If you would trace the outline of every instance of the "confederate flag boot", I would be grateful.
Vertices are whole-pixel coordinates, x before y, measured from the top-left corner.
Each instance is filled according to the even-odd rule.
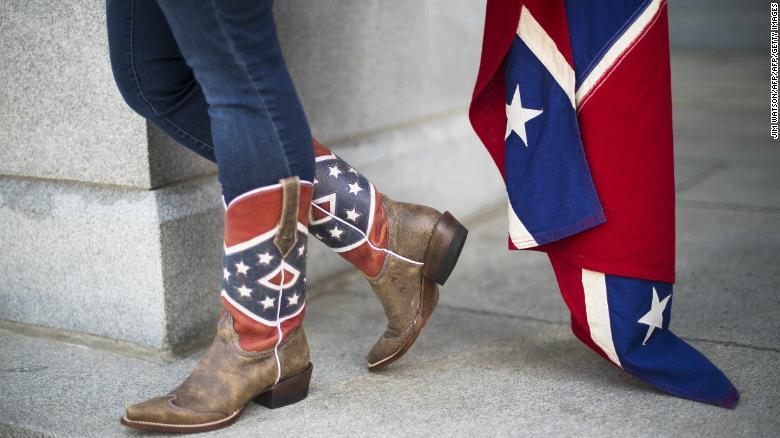
[[[310,182],[300,182],[297,177],[281,180],[279,184],[253,190],[236,197],[225,209],[225,254],[221,297],[224,307],[215,339],[190,376],[177,388],[166,395],[130,406],[121,421],[126,426],[149,431],[191,433],[217,429],[230,425],[239,417],[249,402],[254,401],[269,408],[276,408],[300,401],[307,396],[312,367],[309,358],[309,349],[302,325],[305,308],[305,284],[307,223],[313,188]]]
[[[652,386],[677,396],[734,410],[740,396],[739,392],[724,373],[700,352],[670,330],[673,289],[672,283],[620,276],[583,269],[558,254],[549,254],[564,299],[571,312],[571,328],[576,337],[594,351],[616,366]]]
[[[369,370],[379,369],[399,359],[413,344],[428,320],[438,301],[438,284],[443,285],[456,264],[467,235],[467,230],[449,212],[441,213],[434,209],[424,206],[398,202],[379,192],[370,181],[316,140],[314,144],[316,161],[313,199],[310,220],[310,229],[313,235],[346,259],[364,274],[384,308],[388,321],[386,330],[367,355]]]

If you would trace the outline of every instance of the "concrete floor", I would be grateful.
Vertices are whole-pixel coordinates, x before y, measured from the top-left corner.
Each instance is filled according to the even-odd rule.
[[[362,279],[351,274],[314,287],[306,322],[316,372],[307,401],[274,412],[252,405],[236,425],[216,435],[249,436],[280,434],[295,436],[568,435],[603,436],[780,436],[780,338],[780,295],[776,292],[780,281],[780,145],[769,140],[766,58],[762,55],[690,52],[676,53],[673,59],[678,201],[678,284],[675,289],[673,329],[721,367],[743,394],[737,410],[731,411],[675,398],[654,390],[612,366],[577,342],[569,332],[567,311],[560,298],[546,257],[533,252],[504,252],[506,237],[504,211],[487,214],[471,225],[471,234],[460,263],[442,293],[439,307],[416,346],[402,360],[380,373],[367,373],[363,357],[385,325],[381,308]],[[0,435],[135,436],[117,423],[125,405],[169,389],[186,376],[202,352],[171,364],[160,364],[94,349],[0,330]]]

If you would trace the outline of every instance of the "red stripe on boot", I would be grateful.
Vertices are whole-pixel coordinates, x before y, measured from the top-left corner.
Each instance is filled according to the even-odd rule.
[[[387,248],[388,242],[388,229],[387,216],[382,203],[382,194],[376,190],[374,201],[373,223],[370,230],[368,230],[368,241],[374,246],[364,243],[348,251],[338,253],[365,275],[371,277],[378,275],[384,263],[386,255],[384,251],[373,249],[376,248]],[[316,157],[334,155],[332,151],[315,139],[313,141],[314,152]],[[326,215],[323,212],[313,211],[315,220],[320,219]]]
[[[233,325],[234,329],[239,336],[239,344],[241,348],[247,351],[263,351],[273,348],[276,344],[279,338],[276,326],[268,326],[260,323],[250,318],[237,309],[223,298],[222,301],[225,308],[233,317]],[[303,319],[305,314],[305,307],[297,316],[281,322],[282,335],[282,339],[286,339],[289,332],[299,325]]]
[[[266,188],[256,190],[235,198],[228,207],[225,214],[225,245],[229,247],[252,239],[276,228],[280,221],[282,198],[282,190],[280,185],[274,185]],[[302,181],[300,186],[301,194],[301,199],[311,199],[314,188],[310,182]],[[310,203],[306,203],[299,208],[298,221],[304,224],[308,224],[308,218]]]
[[[386,258],[386,253],[372,248],[368,243],[364,243],[359,246],[351,250],[339,254],[350,262],[366,276],[373,277],[379,274]],[[368,239],[375,248],[387,248],[388,242],[388,227],[387,216],[381,201],[383,196],[377,191],[374,206],[374,219],[372,227],[368,235]]]
[[[314,139],[313,140],[313,144],[315,157],[325,156],[326,155],[330,155],[333,153],[328,148],[321,144],[318,140]]]

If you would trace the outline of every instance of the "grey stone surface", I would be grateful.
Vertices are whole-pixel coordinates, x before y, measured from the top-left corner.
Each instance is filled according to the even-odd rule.
[[[780,276],[775,260],[780,243],[780,199],[776,194],[780,181],[778,144],[769,138],[765,82],[768,72],[764,57],[758,54],[736,53],[678,52],[673,61],[675,104],[675,135],[678,169],[678,231],[677,254],[678,283],[674,307],[677,316],[674,328],[694,338],[713,339],[777,349],[780,345],[777,338],[774,314],[779,302],[775,292]]]
[[[349,266],[321,245],[311,245],[311,289],[307,322],[316,374],[306,402],[273,412],[253,405],[235,427],[212,435],[252,436],[281,433],[309,436],[377,435],[448,436],[480,435],[689,436],[780,436],[777,364],[780,358],[777,286],[780,281],[777,181],[778,145],[769,140],[765,92],[766,60],[763,55],[727,52],[676,52],[673,57],[678,206],[678,273],[672,327],[720,366],[743,393],[738,410],[728,411],[670,397],[633,380],[579,344],[569,332],[566,312],[544,254],[506,251],[506,224],[499,178],[461,114],[433,119],[429,116],[463,106],[467,71],[429,71],[424,63],[462,62],[475,68],[476,47],[467,46],[484,4],[403,3],[395,10],[381,2],[318,2],[316,9],[297,1],[277,4],[284,44],[317,136],[336,140],[334,149],[394,198],[428,203],[470,219],[471,234],[458,268],[442,291],[440,306],[417,344],[404,359],[382,373],[366,373],[364,356],[384,327],[381,307],[359,275],[342,273]],[[17,2],[0,6],[0,81],[23,86],[0,89],[0,109],[10,102],[16,111],[2,111],[1,140],[0,173],[29,172],[36,177],[65,178],[65,171],[98,182],[143,187],[170,186],[152,192],[13,178],[0,179],[0,244],[5,255],[0,266],[0,319],[66,328],[159,349],[187,349],[213,331],[219,275],[221,215],[218,186],[212,176],[181,182],[214,169],[191,156],[177,161],[169,140],[135,122],[108,85],[74,87],[38,63],[37,59],[91,59],[100,49],[92,38],[80,50],[50,43],[74,31],[71,42],[102,31],[97,5],[67,25],[47,14],[72,15],[86,4],[50,5]],[[165,365],[98,350],[0,330],[0,436],[138,436],[117,425],[124,405],[169,390],[185,377],[202,353]],[[89,147],[127,147],[126,163],[100,162],[93,171],[84,170],[83,150],[52,153],[51,144],[74,145],[76,141]],[[54,105],[39,109],[26,100],[84,103],[86,87],[101,98],[98,116]],[[65,73],[106,78],[106,67],[86,62],[81,66],[66,64]],[[447,21],[466,44],[452,44],[450,31],[432,28],[434,21]],[[389,80],[404,77],[404,86],[395,91]],[[306,49],[314,39],[323,42],[320,51]],[[117,171],[123,181],[99,179]],[[692,0],[673,7],[694,10]],[[12,132],[18,124],[29,132]]]
[[[219,307],[218,291],[221,279],[220,272],[223,250],[223,217],[218,185],[213,179],[177,185],[167,189],[155,191],[159,218],[159,235],[161,250],[159,264],[163,277],[165,328],[158,336],[160,344],[177,352],[185,351],[204,342],[211,336]]]
[[[674,162],[675,174],[675,190],[679,194],[690,188],[695,186],[715,174],[722,171],[727,166],[724,160],[696,157],[689,157],[677,155]],[[679,150],[681,141],[678,140],[677,145]]]
[[[109,64],[105,26],[105,3],[92,1],[58,2],[14,0],[0,4],[0,86],[0,174],[79,181],[145,188],[156,187],[170,182],[210,171],[208,166],[180,147],[173,147],[153,132],[149,133],[145,122],[125,105],[114,84]]]
[[[0,74],[1,137],[0,174],[58,180],[68,180],[162,190],[147,192],[8,178],[2,179],[2,242],[14,256],[0,268],[3,277],[1,319],[104,336],[159,349],[185,349],[209,333],[216,314],[221,216],[215,180],[182,181],[216,172],[213,165],[191,153],[142,120],[124,105],[112,81],[107,53],[103,4],[88,2],[51,5],[35,1],[0,5]],[[318,137],[343,139],[333,147],[370,176],[379,175],[378,185],[400,200],[422,200],[439,207],[458,203],[452,185],[466,191],[455,213],[470,214],[496,199],[467,188],[468,175],[458,173],[436,180],[447,168],[461,168],[482,153],[462,114],[418,127],[420,119],[466,106],[478,54],[482,6],[463,1],[443,6],[442,2],[395,4],[355,2],[278,3],[280,31],[292,70]],[[323,246],[313,246],[310,279],[314,282],[349,267]],[[497,181],[494,170],[482,160],[483,165],[471,173]],[[415,126],[392,133],[364,135],[391,126],[396,128],[411,123]],[[413,83],[417,86],[396,89],[400,83]],[[436,187],[417,195],[421,186]],[[426,42],[409,51],[411,43]]]
[[[775,436],[780,429],[776,388],[780,381],[774,370],[780,353],[759,348],[724,345],[716,342],[695,342],[696,346],[722,367],[744,394],[735,412],[674,398],[643,385],[580,345],[569,332],[567,324],[538,322],[518,315],[499,315],[481,311],[480,302],[462,307],[438,309],[415,348],[403,359],[381,373],[367,373],[363,356],[383,328],[382,310],[360,279],[356,279],[327,286],[310,301],[306,324],[315,370],[309,397],[301,403],[273,411],[251,404],[237,424],[212,436],[249,436],[281,434],[300,436],[399,436],[468,436],[487,434],[502,436]],[[140,436],[118,425],[125,405],[169,390],[186,377],[201,353],[169,365],[157,364],[108,353],[0,331],[0,381],[5,391],[0,403],[0,423],[11,430],[20,429],[59,436]]]
[[[676,115],[694,115],[703,112],[721,113],[727,115],[749,112],[757,116],[763,115],[768,106],[766,99],[766,85],[769,72],[769,64],[765,62],[762,53],[738,51],[673,49],[671,61],[675,108],[684,105],[689,108],[684,112],[675,111]]]
[[[4,255],[0,270],[3,285],[0,289],[0,318],[103,335],[112,338],[131,338],[139,344],[159,346],[160,333],[164,330],[162,275],[159,263],[160,246],[154,194],[150,192],[120,190],[5,178],[0,185],[0,242]]]
[[[422,203],[443,211],[448,210],[464,221],[471,221],[487,210],[491,210],[503,203],[503,188],[499,174],[468,124],[465,112],[401,129],[397,129],[331,145],[333,150],[372,181],[379,191],[399,201]],[[307,274],[311,285],[326,280],[334,275],[353,268],[328,248],[318,242],[309,246]],[[477,179],[482,184],[472,184]]]
[[[0,319],[94,334],[158,349],[181,351],[203,342],[211,333],[219,306],[217,296],[221,267],[222,210],[218,184],[212,176],[151,191],[129,190],[7,178],[0,185],[0,242],[11,256],[0,268],[0,277],[5,280],[0,292]],[[375,182],[378,188],[398,200],[422,202],[467,218],[502,201],[499,175],[469,127],[464,113],[419,125],[333,146],[340,155]],[[313,285],[351,267],[326,247],[318,243],[310,246],[309,280]],[[470,183],[477,177],[484,185]],[[464,173],[450,169],[470,169]]]
[[[471,128],[464,112],[404,129],[397,129],[355,141],[333,146],[333,150],[370,179],[380,191],[399,201],[423,203],[442,210],[448,209],[458,216],[468,216],[504,202],[505,196],[501,177],[490,157]]]
[[[213,172],[213,167],[161,135],[125,106],[114,84],[110,69],[105,31],[104,2],[83,2],[53,3],[37,0],[4,2],[0,7],[0,101],[0,146],[0,174],[150,188]],[[276,3],[280,36],[315,135],[326,140],[340,139],[466,107],[478,62],[484,6],[480,2],[439,0],[422,2],[340,1],[330,0],[313,3],[302,0]]]
[[[669,2],[670,41],[673,46],[693,48],[748,49],[767,49],[769,44],[769,3],[761,0],[743,0],[739,2],[724,0],[674,0]]]
[[[501,213],[493,216],[490,220],[471,230],[459,262],[459,267],[470,267],[465,269],[456,269],[448,282],[460,286],[445,288],[440,297],[440,305],[444,307],[472,308],[477,312],[483,311],[499,315],[521,315],[528,318],[564,324],[568,319],[565,306],[558,291],[555,281],[555,277],[546,254],[530,251],[507,251],[507,220],[503,208]]]
[[[678,208],[677,281],[673,306],[672,328],[681,336],[692,339],[706,339],[780,349],[777,335],[780,325],[774,316],[780,304],[775,287],[780,283],[780,271],[774,261],[780,244],[780,214],[683,206]],[[505,220],[501,215],[472,230],[463,252],[459,266],[468,268],[456,270],[449,281],[459,286],[446,288],[439,301],[444,308],[473,306],[475,312],[485,311],[497,315],[515,315],[534,320],[561,323],[568,322],[568,313],[558,291],[553,272],[545,255],[534,252],[502,252],[506,241]]]
[[[773,143],[769,135],[767,88],[769,74],[767,62],[762,54],[736,51],[693,51],[679,50],[672,53],[672,66],[675,143],[675,151],[679,158],[720,162],[725,160],[731,165],[742,163],[770,165],[780,163],[777,144]]]
[[[221,226],[218,186],[211,180],[199,181],[157,191],[137,191],[20,179],[4,178],[0,186],[0,246],[5,254],[0,269],[3,285],[0,289],[0,319],[89,333],[160,349],[178,348],[176,334],[187,333],[189,339],[204,331],[201,302],[217,288],[214,276],[192,275],[219,263]],[[175,306],[184,298],[193,305]],[[169,317],[172,309],[178,311],[176,319]]]
[[[678,275],[673,310],[675,317],[671,326],[683,335],[695,338],[712,339],[780,349],[780,340],[777,335],[780,331],[776,316],[780,300],[776,292],[780,279],[780,270],[775,262],[780,244],[780,214],[773,212],[744,211],[731,208],[705,208],[693,206],[680,206],[678,211],[677,271]]]
[[[469,101],[478,66],[483,27],[484,3],[465,0],[406,0],[389,2],[380,0],[290,0],[276,3],[275,10],[281,42],[294,80],[311,123],[314,135],[329,141],[422,118],[445,111],[465,108]]]
[[[698,201],[716,203],[722,203],[774,208],[780,209],[780,174],[777,163],[764,165],[735,163],[731,164],[726,161],[704,181],[689,188],[680,194],[678,198],[685,201]]]
[[[217,173],[216,164],[199,156],[181,145],[152,125],[147,122],[147,130],[149,163],[150,187],[157,188],[174,184],[186,180]]]
[[[769,135],[769,127],[768,118],[759,113],[737,115],[712,111],[704,112],[700,106],[694,110],[687,111],[679,110],[675,111],[675,126],[676,152],[680,155],[687,157],[727,160],[734,163],[741,162],[755,162],[767,164],[775,164],[780,163],[780,157],[777,151],[777,146],[771,142]]]
[[[374,179],[380,189],[398,198],[413,197],[472,217],[471,232],[460,263],[442,292],[439,307],[417,343],[404,359],[381,373],[366,373],[364,356],[384,328],[382,310],[363,279],[354,273],[331,278],[325,264],[340,260],[320,245],[312,246],[312,273],[320,279],[313,285],[306,322],[315,370],[309,399],[288,408],[271,411],[252,405],[232,429],[210,435],[252,436],[282,432],[302,436],[374,435],[449,436],[495,435],[502,436],[777,436],[780,432],[777,364],[780,358],[777,286],[780,280],[776,259],[780,229],[772,191],[762,185],[776,181],[771,170],[777,154],[756,117],[760,100],[729,113],[728,105],[702,108],[685,97],[686,87],[677,88],[676,125],[678,209],[678,278],[672,327],[721,367],[743,394],[735,412],[674,398],[639,383],[582,346],[569,332],[567,311],[560,297],[544,254],[502,251],[506,245],[506,221],[503,209],[489,209],[481,218],[461,209],[472,202],[484,208],[497,202],[479,198],[481,186],[485,194],[500,193],[492,166],[457,118],[441,120],[436,128],[421,127],[336,146],[335,150]],[[7,388],[0,402],[0,431],[67,436],[137,436],[116,423],[126,404],[169,390],[186,376],[202,352],[171,364],[150,363],[100,351],[0,331],[0,386]],[[414,173],[430,164],[436,177]],[[447,161],[463,154],[470,165]],[[473,172],[444,172],[448,167]],[[470,184],[473,180],[487,181],[485,186]],[[414,184],[433,190],[420,192]]]
[[[2,146],[0,150],[0,174],[73,180],[149,188],[214,171],[211,167],[180,148],[173,148],[124,105],[112,81],[108,59],[103,2],[52,3],[11,1],[0,6],[0,82],[6,85],[0,91]],[[327,140],[340,139],[466,106],[477,67],[484,9],[483,2],[432,0],[395,2],[326,0],[313,3],[300,0],[277,3],[276,9],[281,36],[288,61],[316,135]],[[757,1],[737,3],[720,1],[714,7],[711,2],[689,0],[671,3],[672,42],[683,47],[764,47],[763,34],[754,30],[766,22],[766,6]],[[705,26],[718,32],[702,30]]]

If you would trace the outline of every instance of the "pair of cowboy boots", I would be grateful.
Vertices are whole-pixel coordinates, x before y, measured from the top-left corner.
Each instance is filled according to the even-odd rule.
[[[396,202],[376,190],[372,183],[325,147],[315,141],[316,175],[313,183],[288,177],[275,185],[255,189],[232,200],[225,210],[225,253],[221,297],[223,309],[215,339],[190,376],[177,388],[166,395],[130,406],[121,421],[126,426],[149,431],[192,433],[222,428],[234,422],[251,400],[273,409],[303,400],[307,395],[312,370],[308,345],[302,324],[305,312],[307,235],[311,234],[340,254],[364,274],[383,306],[388,320],[388,327],[367,355],[368,369],[377,369],[396,361],[411,347],[436,306],[438,298],[438,284],[444,284],[458,259],[468,231],[451,215],[423,206]]]

